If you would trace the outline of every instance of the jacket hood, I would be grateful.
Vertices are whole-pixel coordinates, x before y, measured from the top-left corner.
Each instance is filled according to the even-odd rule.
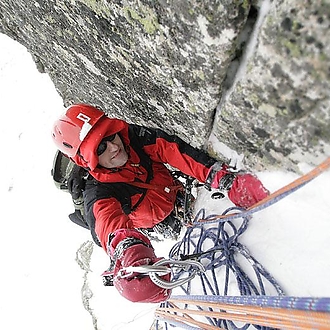
[[[96,151],[98,146],[102,139],[113,134],[119,133],[124,145],[127,146],[129,141],[128,140],[128,123],[122,120],[113,118],[104,117],[98,122],[97,122],[90,132],[87,135],[82,143],[76,156],[72,158],[74,162],[78,165],[88,169],[92,171],[97,167],[99,161],[98,156]]]

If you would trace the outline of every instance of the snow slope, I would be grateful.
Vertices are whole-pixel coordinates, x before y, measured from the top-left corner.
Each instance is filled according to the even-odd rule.
[[[70,223],[67,216],[72,210],[69,196],[55,188],[50,175],[55,148],[50,137],[51,124],[63,111],[62,102],[48,76],[39,74],[25,48],[0,33],[0,87],[3,119],[0,134],[2,151],[0,164],[3,182],[0,187],[2,207],[2,229],[0,233],[1,269],[0,276],[1,293],[0,308],[0,328],[9,330],[22,328],[45,329],[72,329],[89,330],[93,329],[91,317],[84,309],[80,298],[83,273],[75,260],[77,248],[91,238],[87,231]],[[274,205],[256,214],[250,222],[249,227],[240,240],[278,281],[289,295],[302,296],[330,296],[329,278],[330,274],[330,210],[329,195],[330,171],[327,171],[303,188]],[[108,265],[108,258],[102,250],[95,247],[92,260],[89,281],[94,295],[90,301],[94,314],[98,316],[98,329],[149,329],[152,322],[155,305],[133,304],[125,300],[112,288],[104,287],[99,276]],[[280,172],[257,173],[269,190],[274,191],[297,178],[297,174]],[[225,201],[211,200],[208,192],[201,189],[195,208],[207,208],[207,213],[220,213],[229,203]],[[155,245],[157,255],[166,257],[173,243],[167,242]],[[301,168],[305,173],[312,168],[302,163]],[[222,146],[213,141],[216,149]]]

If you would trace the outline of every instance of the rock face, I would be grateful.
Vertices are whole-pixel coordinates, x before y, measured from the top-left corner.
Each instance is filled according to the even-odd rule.
[[[157,0],[153,1],[134,0],[130,1],[56,0],[7,0],[0,3],[0,32],[5,33],[25,46],[33,56],[39,70],[49,74],[65,105],[75,102],[85,102],[99,107],[109,114],[136,123],[160,127],[171,133],[175,133],[196,146],[206,146],[210,134],[229,147],[245,157],[244,166],[257,169],[279,166],[292,170],[301,159],[315,165],[330,151],[329,50],[329,28],[330,6],[328,1],[319,0],[303,2],[297,0],[252,2],[247,0],[200,1],[196,0],[182,1]],[[216,150],[218,158],[229,157],[225,151]]]
[[[220,4],[212,1],[110,1],[10,1],[2,2],[1,30],[27,47],[42,70],[49,74],[66,105],[75,102],[84,102],[96,105],[112,115],[121,117],[134,122],[154,125],[177,131],[183,126],[182,136],[192,138],[196,144],[202,144],[209,133],[210,122],[221,95],[221,84],[225,77],[228,65],[235,53],[235,40],[245,24],[250,6],[244,1],[224,1]]]
[[[323,160],[325,156],[330,154],[329,144],[330,138],[330,32],[329,28],[330,8],[330,3],[325,1],[310,1],[306,2],[294,1],[276,1],[272,5],[265,0],[260,11],[263,16],[254,52],[247,62],[244,73],[233,87],[222,106],[216,122],[215,134],[225,143],[234,149],[246,155],[246,162],[254,167],[267,167],[279,164],[288,168],[300,161],[304,161],[316,164]]]

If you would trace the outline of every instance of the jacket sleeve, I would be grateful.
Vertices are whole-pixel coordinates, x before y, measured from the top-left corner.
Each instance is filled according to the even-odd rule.
[[[95,231],[100,242],[104,250],[107,251],[107,246],[109,234],[114,232],[119,229],[132,229],[133,225],[131,221],[127,215],[123,212],[120,203],[114,198],[108,198],[106,199],[101,199],[95,202],[93,206],[93,211],[95,219]]]
[[[210,168],[216,161],[216,160],[203,151],[193,147],[175,135],[170,135],[159,129],[147,128],[139,126],[135,126],[135,130],[138,136],[142,140],[144,150],[154,161],[159,162],[166,163],[188,175],[196,178],[201,182],[205,182],[208,173]]]

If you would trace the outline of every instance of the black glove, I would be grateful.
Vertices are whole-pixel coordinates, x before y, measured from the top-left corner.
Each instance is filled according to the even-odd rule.
[[[85,185],[86,181],[85,176],[87,175],[87,171],[83,168],[76,165],[74,165],[67,182],[68,189],[73,199],[75,200],[82,196],[82,193],[85,188]]]

